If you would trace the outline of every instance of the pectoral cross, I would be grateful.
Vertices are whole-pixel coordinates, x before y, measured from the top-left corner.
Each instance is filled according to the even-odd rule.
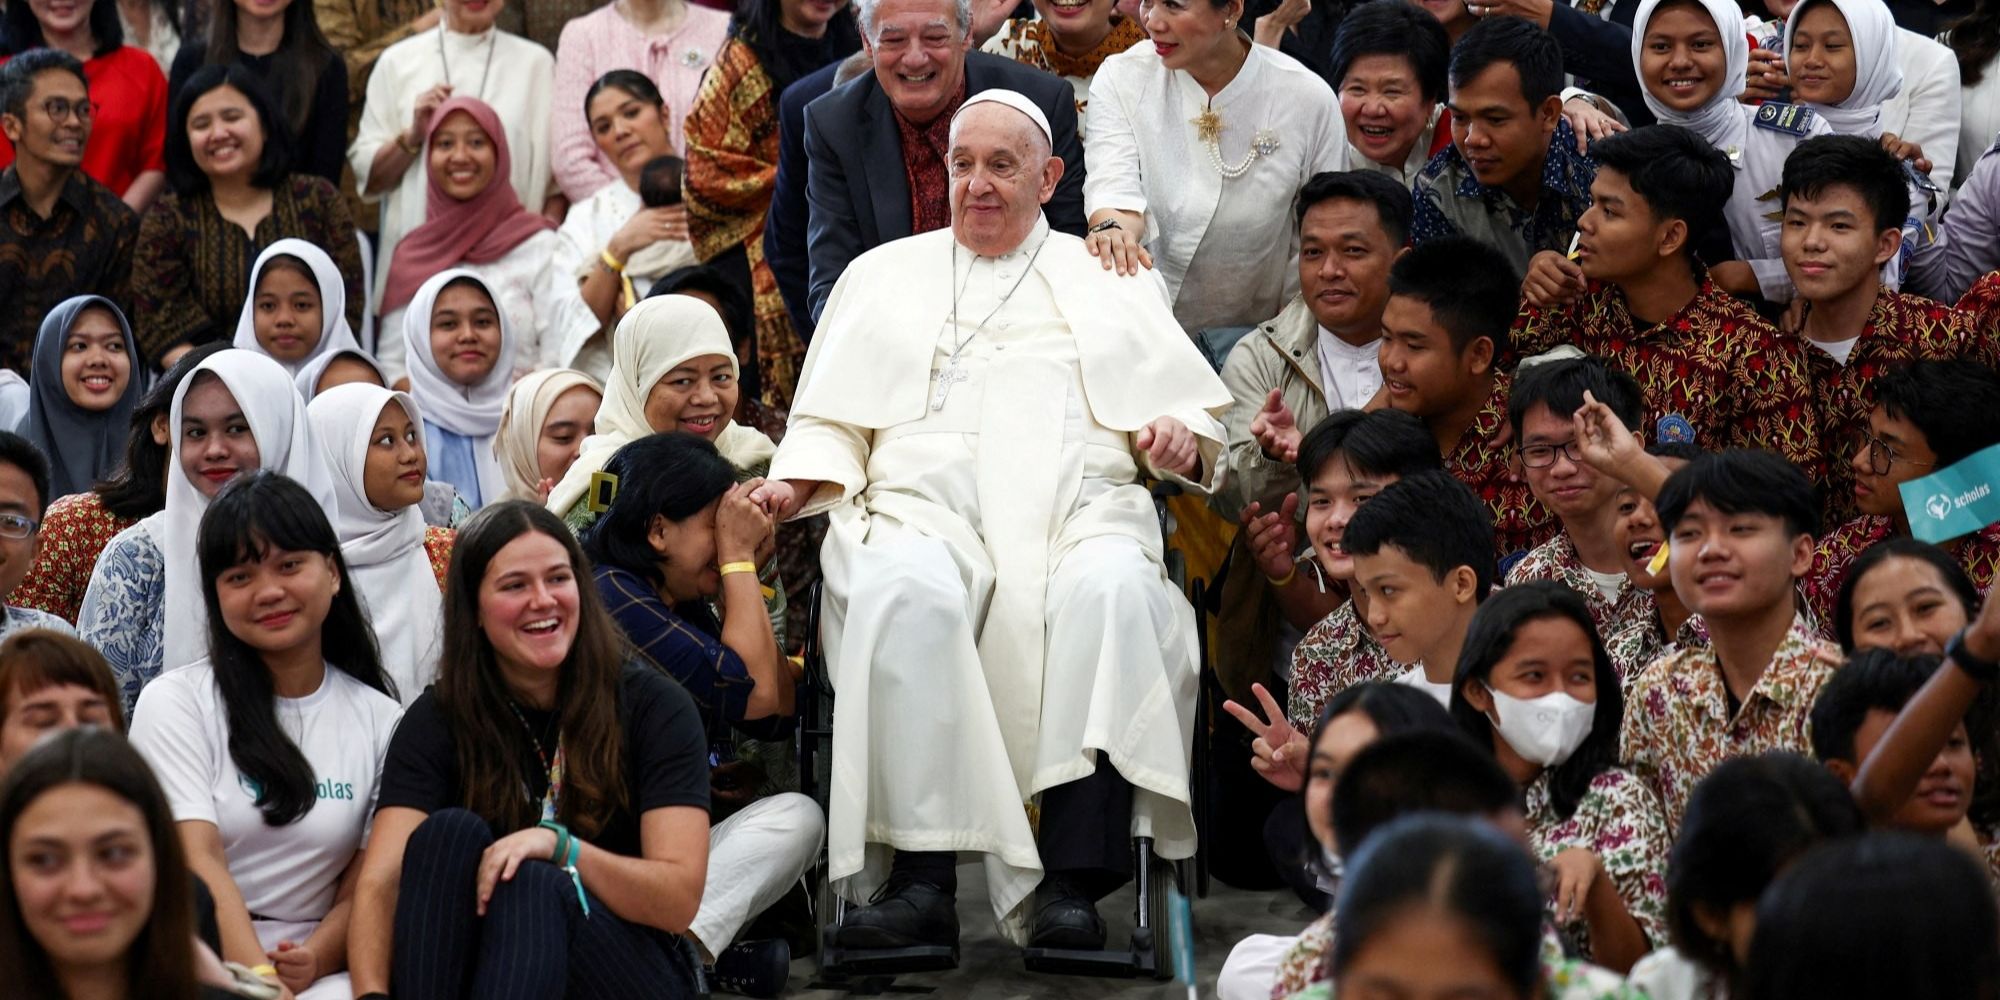
[[[932,370],[931,379],[936,382],[936,388],[932,395],[930,406],[932,411],[941,411],[945,405],[951,386],[967,381],[970,376],[954,361],[944,368]]]

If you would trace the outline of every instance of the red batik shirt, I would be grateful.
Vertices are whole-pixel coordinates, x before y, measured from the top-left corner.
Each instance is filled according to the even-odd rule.
[[[911,198],[912,235],[942,229],[949,225],[949,176],[947,166],[951,120],[965,99],[965,85],[961,80],[958,92],[941,113],[925,125],[914,124],[898,112],[894,116],[900,135],[900,146]]]
[[[1847,521],[1818,539],[1810,569],[1800,584],[1822,634],[1832,638],[1836,633],[1835,615],[1838,594],[1853,562],[1866,549],[1897,534],[1892,519],[1885,516],[1864,515]],[[1973,582],[1978,592],[1984,594],[2000,574],[2000,524],[1994,524],[1974,533],[1944,544]]]
[[[1858,432],[1866,428],[1868,412],[1873,402],[1873,381],[1886,371],[1911,361],[1961,359],[1976,361],[1990,367],[2000,363],[2000,350],[1994,337],[1980,334],[1972,312],[1963,312],[1925,298],[1882,289],[1845,365],[1798,334],[1779,334],[1798,343],[1804,356],[1819,420],[1817,433],[1825,451],[1825,471],[1820,480],[1825,492],[1826,524],[1839,523],[1860,514],[1854,503],[1851,458]]]
[[[1647,440],[1688,440],[1712,451],[1731,446],[1775,451],[1818,480],[1825,460],[1811,403],[1803,351],[1793,339],[1784,338],[1747,305],[1718,288],[1704,275],[1697,296],[1672,317],[1643,331],[1636,328],[1620,288],[1592,280],[1586,293],[1570,303],[1545,309],[1525,305],[1512,331],[1512,345],[1524,357],[1568,343],[1632,375],[1643,389]]]
[[[1506,447],[1496,447],[1492,442],[1508,424],[1506,406],[1513,376],[1497,372],[1491,395],[1470,426],[1462,433],[1459,441],[1444,457],[1444,468],[1471,488],[1493,515],[1496,550],[1501,559],[1533,549],[1556,534],[1560,524],[1532,494],[1525,481],[1513,474]]]

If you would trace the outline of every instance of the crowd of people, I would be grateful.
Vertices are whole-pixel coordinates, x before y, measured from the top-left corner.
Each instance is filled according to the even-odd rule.
[[[0,975],[29,998],[780,996],[795,954],[957,949],[960,866],[977,863],[1001,935],[1026,948],[1101,951],[1111,935],[1098,903],[1133,877],[1135,846],[1249,889],[1288,889],[1315,917],[1237,941],[1211,988],[1223,999],[2000,997],[2000,545],[2000,519],[1971,487],[2000,475],[2000,0],[737,0],[4,0],[0,60]],[[832,734],[800,774],[806,655],[822,658]],[[849,905],[816,909],[816,870]]]

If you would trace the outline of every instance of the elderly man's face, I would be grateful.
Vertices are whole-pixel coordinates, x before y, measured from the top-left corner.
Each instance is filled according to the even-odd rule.
[[[965,56],[971,45],[971,37],[957,19],[956,6],[951,0],[881,0],[874,10],[873,25],[864,24],[864,42],[871,57],[878,82],[897,111],[915,123],[926,124],[942,113],[963,82]]]
[[[1021,111],[1002,105],[984,102],[963,111],[954,126],[948,164],[951,177],[950,199],[954,232],[960,242],[982,256],[992,256],[1014,250],[1033,228],[1042,204],[1051,197],[1063,168],[1063,160],[1050,155],[1049,147],[1038,127]]]

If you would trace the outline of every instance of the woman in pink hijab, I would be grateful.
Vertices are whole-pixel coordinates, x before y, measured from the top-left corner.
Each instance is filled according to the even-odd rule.
[[[575,276],[551,265],[559,240],[552,223],[523,206],[509,182],[510,157],[505,133],[493,108],[475,98],[453,98],[440,105],[432,116],[423,158],[427,176],[426,222],[406,234],[395,249],[387,275],[379,329],[392,333],[379,338],[380,362],[391,381],[404,379],[411,364],[404,356],[403,316],[418,288],[431,276],[452,268],[469,269],[488,287],[515,340],[513,354],[515,374],[567,364],[570,355],[598,330],[599,321],[581,299]]]

